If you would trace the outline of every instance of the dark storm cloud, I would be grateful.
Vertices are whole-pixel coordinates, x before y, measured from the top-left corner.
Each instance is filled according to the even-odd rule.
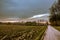
[[[0,16],[3,17],[30,17],[34,15],[37,15],[38,14],[47,12],[50,7],[55,0],[0,0]]]

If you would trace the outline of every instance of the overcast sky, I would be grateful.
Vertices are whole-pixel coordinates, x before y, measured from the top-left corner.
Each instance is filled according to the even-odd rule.
[[[0,0],[0,17],[18,17],[22,18],[31,17],[35,15],[46,13],[47,13],[49,9],[54,2],[56,0]]]

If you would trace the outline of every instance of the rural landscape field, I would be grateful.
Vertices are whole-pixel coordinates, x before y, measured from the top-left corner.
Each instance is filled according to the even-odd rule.
[[[47,26],[26,26],[20,25],[16,25],[8,24],[10,25],[6,24],[0,24],[0,40],[47,40],[45,39],[44,38],[46,34],[47,36],[46,31],[48,30],[50,32],[48,29],[49,29],[47,24]],[[60,26],[53,26],[53,28],[59,31],[60,31]],[[50,33],[54,32],[52,28],[51,27],[52,32]],[[47,31],[47,33],[48,33],[48,32]],[[51,33],[51,35],[52,35],[52,34]]]
[[[60,0],[0,0],[0,40],[60,40]]]
[[[14,25],[0,25],[0,40],[42,40],[44,35],[43,35],[47,27],[45,26],[26,26]]]

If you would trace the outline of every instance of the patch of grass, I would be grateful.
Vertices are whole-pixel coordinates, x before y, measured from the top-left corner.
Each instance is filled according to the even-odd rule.
[[[55,26],[54,28],[60,31],[60,26]]]

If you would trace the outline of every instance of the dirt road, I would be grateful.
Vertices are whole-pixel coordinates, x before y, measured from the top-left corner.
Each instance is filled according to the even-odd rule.
[[[52,26],[48,25],[48,28],[45,33],[44,40],[60,40],[60,32],[54,28]]]

